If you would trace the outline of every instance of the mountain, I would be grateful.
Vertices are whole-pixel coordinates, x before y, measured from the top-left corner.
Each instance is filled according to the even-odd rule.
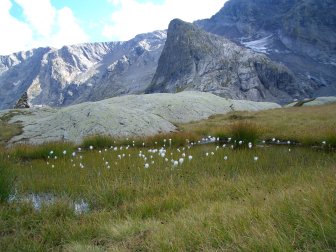
[[[323,0],[319,1],[313,0],[229,0],[219,12],[209,19],[198,21],[194,23],[206,31],[228,38],[240,45],[250,48],[255,51],[267,54],[271,59],[282,63],[287,66],[304,85],[301,87],[306,95],[312,97],[323,95],[336,95],[336,89],[336,5],[336,1],[332,0]]]
[[[64,47],[60,49],[48,48],[40,48],[0,57],[0,109],[13,108],[14,106],[25,107],[33,105],[48,105],[54,107],[60,107],[90,101],[96,101],[116,96],[156,92],[179,92],[183,90],[193,90],[206,91],[225,97],[236,99],[248,99],[258,101],[273,101],[284,103],[297,99],[336,95],[336,0],[229,0],[220,11],[209,19],[196,21],[194,25],[174,19],[169,26],[168,33],[161,31],[138,35],[133,39],[125,42],[91,43]]]
[[[132,40],[125,42],[95,43],[69,46],[65,46],[59,50],[51,48],[40,48],[25,52],[21,52],[6,56],[0,56],[0,109],[12,108],[19,99],[27,92],[29,104],[36,105],[63,106],[88,101],[94,101],[119,95],[143,93],[151,81],[155,72],[160,55],[166,39],[166,34],[163,30],[151,33],[138,35]]]
[[[272,61],[265,55],[239,46],[225,38],[208,33],[190,23],[175,19],[169,25],[166,42],[164,48],[160,57],[157,69],[151,84],[146,91],[147,93],[160,92],[177,92],[185,90],[195,90],[215,93],[221,96],[236,99],[245,99],[257,101],[275,101],[286,102],[303,95],[300,88],[300,84],[290,70],[283,66]]]

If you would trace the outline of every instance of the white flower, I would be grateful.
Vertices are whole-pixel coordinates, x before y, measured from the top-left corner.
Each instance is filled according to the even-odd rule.
[[[289,149],[289,152],[291,152],[291,149]]]
[[[275,142],[277,140],[274,138],[272,138],[272,141]]]
[[[91,150],[93,150],[93,146],[92,145],[88,148]]]
[[[149,164],[147,162],[144,166],[144,168],[148,169],[149,168]]]
[[[325,145],[326,143],[326,141],[323,141],[322,144]]]
[[[258,161],[259,158],[256,156],[254,157],[254,161]]]
[[[173,164],[173,166],[177,166],[178,165],[178,161],[174,161]]]
[[[169,161],[168,158],[165,158],[165,162],[168,162]]]
[[[184,161],[184,158],[180,158],[179,161],[180,165],[182,165]]]
[[[211,152],[211,155],[214,155],[214,152]]]
[[[242,145],[243,141],[239,141],[239,145]]]
[[[51,155],[55,152],[51,150],[50,152],[50,156]]]
[[[65,149],[63,152],[63,155],[66,155],[67,151]]]
[[[291,142],[289,141],[287,141],[287,144],[291,144]]]
[[[182,157],[185,157],[187,155],[184,153],[183,152]]]
[[[190,154],[188,158],[189,160],[193,160],[191,159],[193,158]]]
[[[72,155],[74,158],[76,156],[76,152],[73,152]]]
[[[226,156],[224,156],[224,160],[227,160],[229,158]]]
[[[209,156],[209,153],[207,151],[206,156]]]
[[[56,166],[52,165],[52,169],[53,168]]]

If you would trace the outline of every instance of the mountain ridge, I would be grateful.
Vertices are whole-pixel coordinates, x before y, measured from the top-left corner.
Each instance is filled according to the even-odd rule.
[[[166,36],[165,31],[156,31],[151,33],[139,34],[129,41],[119,42],[88,43],[62,47],[58,49],[48,47],[35,49],[25,52],[16,53],[6,56],[0,56],[0,89],[5,91],[1,93],[0,109],[12,108],[23,93],[27,92],[30,104],[35,105],[48,105],[54,107],[70,105],[86,101],[93,101],[120,95],[142,93],[152,79]]]

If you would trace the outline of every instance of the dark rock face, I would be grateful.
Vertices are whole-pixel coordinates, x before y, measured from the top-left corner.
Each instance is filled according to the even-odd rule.
[[[336,95],[336,24],[336,1],[332,0],[324,0],[320,1],[312,0],[229,0],[219,12],[209,19],[195,22],[195,24],[209,32],[228,38],[243,46],[250,48],[255,51],[265,53],[272,59],[281,62],[288,67],[302,84],[300,87],[306,96],[314,97],[322,95]]]
[[[28,103],[28,96],[26,91],[16,103],[14,107],[14,109],[19,109],[30,108],[29,104]]]
[[[159,61],[158,67],[153,79],[151,85],[146,91],[147,93],[158,92],[178,92],[184,90],[194,90],[210,92],[226,97],[236,99],[246,99],[258,101],[275,101],[286,102],[301,96],[300,89],[295,77],[285,66],[272,62],[267,56],[252,51],[239,46],[222,37],[205,32],[194,25],[176,19],[170,23],[167,35],[167,40]]]

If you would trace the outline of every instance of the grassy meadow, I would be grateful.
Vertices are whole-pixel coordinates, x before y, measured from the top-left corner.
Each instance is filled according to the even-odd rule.
[[[299,107],[257,112],[236,112],[226,115],[217,115],[206,120],[178,126],[181,131],[177,133],[136,139],[115,139],[105,136],[93,136],[88,138],[79,146],[69,143],[49,143],[38,146],[21,145],[12,147],[0,147],[0,251],[223,251],[336,251],[336,155],[335,149],[336,105],[314,107]],[[210,136],[219,137],[219,141],[197,144],[200,139]],[[87,206],[84,211],[78,211],[79,202]],[[41,204],[36,203],[33,196],[42,199]],[[281,140],[282,145],[277,145],[277,140]],[[2,127],[12,128],[3,123]]]

